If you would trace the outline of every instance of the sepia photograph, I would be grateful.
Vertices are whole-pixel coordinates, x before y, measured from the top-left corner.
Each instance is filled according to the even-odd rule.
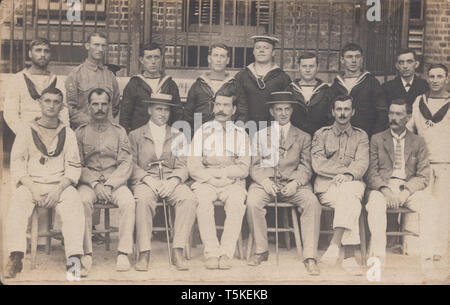
[[[271,287],[277,285],[450,285],[449,247],[450,193],[450,0],[1,0],[0,5],[0,285],[177,285],[171,297],[175,303],[201,301],[211,303],[277,301]]]

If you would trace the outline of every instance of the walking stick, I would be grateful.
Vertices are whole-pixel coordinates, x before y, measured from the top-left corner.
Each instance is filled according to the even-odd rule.
[[[279,266],[279,256],[278,247],[279,249],[278,240],[278,201],[277,196],[278,194],[276,193],[274,197],[275,197],[275,229],[276,237],[275,235],[276,253],[276,262],[278,268]],[[278,181],[277,177],[278,171],[278,164],[277,164],[274,169],[275,174],[274,177],[275,175],[274,181],[275,179],[275,184],[278,188]]]
[[[164,216],[165,228],[167,242],[168,254],[169,260],[169,264],[172,265],[171,256],[170,240],[169,235],[169,230],[167,216],[166,206],[166,202],[165,198],[161,198],[163,203]],[[151,163],[149,166],[151,166],[150,167],[155,164],[159,165],[158,166],[160,179],[162,182],[163,178],[163,170],[162,165],[163,161],[162,160]]]

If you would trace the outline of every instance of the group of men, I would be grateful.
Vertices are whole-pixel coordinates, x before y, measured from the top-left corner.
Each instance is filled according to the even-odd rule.
[[[26,248],[27,222],[35,207],[54,208],[61,218],[66,255],[70,262],[80,261],[83,276],[87,276],[92,264],[92,234],[94,203],[111,203],[119,208],[119,240],[116,271],[127,271],[131,268],[129,258],[135,240],[138,252],[135,270],[147,271],[149,266],[153,220],[159,201],[164,200],[175,209],[172,262],[178,270],[190,269],[183,253],[196,218],[204,250],[207,269],[230,269],[245,215],[255,244],[255,253],[248,259],[248,266],[258,266],[269,257],[265,206],[276,198],[299,206],[304,265],[309,275],[320,275],[317,250],[320,230],[321,204],[334,208],[333,235],[330,245],[320,259],[322,263],[335,265],[342,247],[345,251],[342,267],[353,275],[362,275],[362,270],[355,258],[355,246],[360,244],[358,221],[365,203],[371,236],[370,256],[378,257],[384,267],[386,254],[386,209],[404,206],[420,213],[421,266],[426,275],[435,274],[435,263],[445,259],[448,236],[448,183],[450,168],[450,142],[438,135],[449,129],[448,67],[441,64],[432,64],[426,71],[428,82],[414,74],[419,65],[414,51],[407,49],[399,52],[396,63],[399,76],[383,85],[369,72],[363,70],[363,51],[357,44],[349,43],[341,51],[342,74],[337,75],[330,87],[317,77],[319,60],[315,53],[302,54],[298,60],[300,78],[293,81],[274,61],[276,37],[254,36],[254,62],[232,77],[226,68],[230,60],[230,49],[220,42],[210,47],[208,58],[210,70],[198,77],[190,89],[185,104],[181,103],[177,85],[162,69],[164,49],[156,43],[144,45],[139,53],[143,73],[131,77],[123,92],[122,101],[114,74],[102,64],[108,43],[102,33],[93,33],[87,40],[88,59],[71,72],[65,82],[65,102],[61,90],[57,89],[57,79],[47,68],[50,57],[50,44],[44,39],[33,41],[28,54],[33,65],[16,74],[5,100],[5,120],[17,136],[11,154],[11,172],[15,189],[10,205],[6,228],[7,246],[10,256],[5,275],[13,277],[22,270],[22,261]],[[226,216],[221,241],[217,237],[213,208],[218,202],[224,205]],[[110,120],[119,114],[119,125]],[[179,126],[188,127],[183,134]]]

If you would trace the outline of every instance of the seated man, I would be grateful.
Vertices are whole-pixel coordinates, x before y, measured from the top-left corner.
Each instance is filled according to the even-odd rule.
[[[437,233],[435,229],[436,209],[436,203],[430,194],[423,191],[429,183],[430,177],[430,167],[427,148],[424,139],[412,133],[405,127],[411,115],[411,105],[403,99],[392,100],[389,111],[389,129],[373,136],[370,143],[370,164],[367,177],[367,183],[370,190],[366,207],[368,214],[368,222],[371,233],[371,245],[370,256],[376,256],[385,264],[386,246],[386,229],[387,223],[386,208],[397,208],[403,206],[419,212],[420,232],[420,239],[423,271],[426,275],[433,270],[433,245],[429,244]]]
[[[92,90],[88,96],[88,110],[90,114],[90,122],[82,125],[76,130],[77,139],[82,163],[82,172],[78,189],[84,206],[86,221],[84,241],[84,248],[85,256],[81,259],[88,272],[92,265],[92,216],[94,203],[111,203],[119,207],[119,238],[118,253],[116,271],[127,271],[131,267],[127,255],[132,253],[135,212],[135,202],[132,194],[126,185],[132,170],[132,158],[130,144],[125,129],[119,125],[110,122],[108,115],[111,110],[111,97],[105,89],[97,88]]]
[[[250,169],[250,175],[253,180],[248,192],[247,205],[247,218],[256,246],[256,254],[250,258],[248,265],[255,266],[268,259],[268,247],[266,213],[264,206],[273,201],[275,196],[282,200],[294,203],[300,207],[302,211],[301,222],[301,230],[304,247],[304,263],[308,273],[312,275],[320,275],[316,260],[320,226],[321,207],[316,196],[312,193],[312,187],[310,182],[312,174],[311,161],[311,136],[292,125],[290,121],[293,110],[293,104],[297,103],[290,92],[272,92],[270,100],[265,103],[269,106],[269,111],[279,125],[275,124],[266,129],[260,130],[256,136],[262,146],[268,146],[274,148],[270,152],[270,156],[264,156],[263,152],[264,148],[259,148],[256,156],[252,158],[252,165]],[[273,157],[274,153],[279,156],[272,164],[264,164],[268,157]],[[274,138],[281,144],[273,143],[269,144],[274,132],[278,132]],[[282,136],[277,136],[279,131]]]
[[[192,188],[199,201],[197,212],[197,219],[201,238],[204,245],[204,253],[207,259],[206,264],[206,269],[227,269],[231,268],[236,245],[241,229],[242,222],[245,212],[245,201],[246,197],[245,180],[249,173],[250,159],[247,133],[230,120],[236,111],[236,100],[230,88],[225,88],[218,91],[216,95],[213,110],[215,119],[206,123],[195,133],[191,147],[191,154],[188,158],[188,166],[190,175],[195,181]],[[217,199],[224,202],[226,217],[221,242],[218,241],[214,216],[214,203]]]
[[[153,225],[153,220],[158,200],[165,199],[167,203],[174,206],[176,215],[174,227],[172,262],[178,270],[188,270],[189,268],[182,254],[194,224],[197,201],[191,190],[184,183],[188,177],[188,170],[186,166],[186,157],[179,157],[172,148],[173,144],[183,134],[167,125],[172,107],[179,106],[172,99],[172,95],[159,93],[154,95],[147,101],[150,118],[148,123],[132,131],[129,135],[133,157],[133,171],[131,177],[132,188],[136,201],[136,234],[139,259],[134,268],[138,271],[147,271],[150,258],[151,240]],[[163,176],[161,180],[157,162],[162,162]]]
[[[341,266],[352,275],[362,275],[362,271],[354,256],[354,245],[360,244],[359,229],[359,219],[361,211],[361,200],[364,194],[365,186],[362,179],[369,165],[369,143],[367,134],[361,129],[351,125],[350,121],[355,112],[353,101],[350,96],[337,96],[332,105],[332,114],[335,119],[334,125],[321,128],[314,135],[311,152],[312,156],[312,166],[317,175],[314,186],[314,190],[322,204],[334,208],[334,216],[333,225],[334,233],[330,244],[320,261],[333,266],[338,258],[341,245],[345,246],[345,258]]]
[[[84,225],[83,208],[79,194],[74,187],[78,182],[81,172],[80,160],[75,133],[58,119],[59,114],[63,106],[63,95],[59,89],[51,87],[44,90],[38,100],[41,108],[41,115],[22,127],[17,134],[11,153],[11,173],[13,184],[17,187],[14,191],[6,220],[6,230],[7,248],[10,254],[9,260],[5,272],[7,278],[15,277],[23,268],[22,259],[26,250],[26,233],[29,219],[35,207],[53,208],[60,217],[62,222],[62,229],[68,269],[72,266],[81,266],[80,260],[83,253],[83,239]],[[81,275],[85,274],[84,269],[80,269]]]

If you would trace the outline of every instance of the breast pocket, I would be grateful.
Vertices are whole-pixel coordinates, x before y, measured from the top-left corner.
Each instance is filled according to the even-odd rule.
[[[83,156],[84,160],[88,160],[96,151],[96,147],[94,145],[87,143],[86,142],[83,146]]]

